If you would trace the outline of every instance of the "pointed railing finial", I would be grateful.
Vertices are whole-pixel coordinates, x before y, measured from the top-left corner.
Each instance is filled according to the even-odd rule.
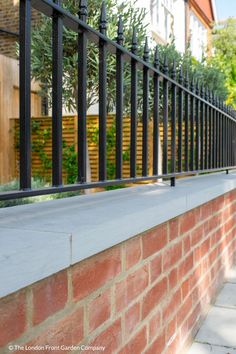
[[[160,63],[159,59],[159,55],[158,46],[156,46],[154,56],[154,67],[157,69],[159,69]]]
[[[138,47],[137,38],[136,29],[134,26],[133,28],[132,43],[131,50],[133,54],[137,55],[137,51]]]
[[[183,82],[183,68],[181,64],[179,72],[179,82],[182,86]]]
[[[148,41],[148,37],[146,37],[144,49],[144,53],[143,57],[144,61],[148,62],[149,60],[149,52]]]
[[[204,86],[202,83],[201,88],[201,92],[200,93],[202,98],[204,98],[205,93]]]
[[[192,76],[190,87],[190,89],[193,93],[195,90],[195,82],[193,77]]]
[[[119,16],[118,26],[117,35],[117,42],[119,45],[123,45],[124,38],[123,31],[123,23],[122,18],[123,17]]]
[[[199,81],[197,78],[196,83],[196,93],[199,97],[200,92]]]
[[[205,98],[208,102],[209,98],[209,91],[208,87],[206,87],[205,94]]]
[[[87,4],[87,0],[80,0],[79,9],[79,19],[85,22],[86,22],[87,17],[88,15]]]
[[[185,86],[188,87],[189,85],[189,72],[187,67],[186,69],[185,82]]]
[[[105,5],[105,1],[103,0],[102,3],[101,10],[100,21],[99,28],[101,33],[105,35],[106,35],[107,26],[106,9]]]
[[[172,73],[172,79],[175,80],[176,78],[176,61],[175,58],[173,62]]]
[[[163,72],[166,76],[168,73],[168,61],[166,53],[164,56]]]

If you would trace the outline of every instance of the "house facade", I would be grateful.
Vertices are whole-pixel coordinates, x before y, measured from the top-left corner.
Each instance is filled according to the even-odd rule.
[[[166,44],[172,42],[174,39],[177,50],[184,52],[189,46],[192,53],[195,58],[200,61],[206,55],[210,54],[211,42],[211,32],[213,25],[213,23],[217,21],[216,9],[214,0],[142,0],[138,0],[136,4],[137,6],[146,8],[147,14],[147,22],[149,25],[150,34],[157,43]]]

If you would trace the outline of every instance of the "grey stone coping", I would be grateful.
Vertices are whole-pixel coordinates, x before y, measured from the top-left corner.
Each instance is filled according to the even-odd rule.
[[[0,212],[0,296],[7,295],[61,270],[86,258],[102,251],[173,218],[236,188],[236,173],[232,172],[228,175],[221,173],[199,176],[177,180],[176,188],[170,187],[168,183],[158,183],[146,185],[141,185],[123,189],[75,197],[1,209]]]

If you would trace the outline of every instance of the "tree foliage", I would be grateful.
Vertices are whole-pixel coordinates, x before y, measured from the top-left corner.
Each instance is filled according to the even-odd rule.
[[[122,16],[124,31],[124,46],[130,50],[132,39],[133,27],[135,27],[137,32],[138,52],[141,56],[147,31],[146,30],[147,25],[144,19],[146,14],[145,10],[133,6],[129,1],[125,1],[120,4],[115,0],[106,0],[107,18],[107,36],[116,41],[118,17]],[[46,91],[51,91],[52,77],[52,23],[51,19],[44,16],[32,33],[32,77],[44,84],[42,88]],[[63,94],[64,104],[69,111],[76,108],[77,84],[78,40],[78,34],[69,29],[64,27],[63,36]],[[87,90],[88,108],[98,102],[98,46],[88,40],[88,75]],[[115,56],[108,53],[107,61],[108,73],[108,109],[112,109],[114,105],[115,93],[115,77],[116,73]],[[88,24],[95,29],[99,29],[99,23],[101,4],[101,0],[88,0]],[[79,10],[78,6],[79,0],[63,0],[63,7],[76,17]],[[130,81],[130,71],[127,65],[125,65],[124,82],[126,88]]]
[[[225,78],[225,85],[228,92],[226,103],[231,105],[236,109],[236,18],[229,18],[224,24],[216,26],[213,32],[213,46],[214,54],[210,60],[211,66],[217,67],[220,72],[224,74]]]

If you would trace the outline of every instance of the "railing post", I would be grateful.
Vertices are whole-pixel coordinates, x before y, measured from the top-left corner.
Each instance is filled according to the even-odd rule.
[[[123,74],[124,68],[123,53],[117,48],[116,59],[116,179],[122,179],[123,153],[122,144],[123,142],[123,105],[124,83]],[[122,46],[124,41],[123,30],[123,25],[121,15],[119,18],[117,36],[117,43]]]
[[[164,175],[168,173],[168,80],[165,78],[163,78],[163,173]],[[164,75],[168,75],[168,68],[167,57],[165,54],[163,71]]]
[[[205,157],[204,155],[205,160],[204,165],[204,169],[208,169],[208,136],[209,117],[209,107],[208,102],[209,98],[209,94],[208,87],[205,92],[205,99],[207,102],[206,106],[205,119]]]
[[[189,171],[189,95],[186,91],[185,94],[185,171]],[[185,86],[188,90],[189,86],[189,82],[188,71],[187,69],[185,80]]]
[[[52,63],[52,182],[53,186],[58,186],[62,185],[62,92],[63,50],[63,45],[62,41],[63,33],[63,20],[61,16],[56,11],[53,13],[52,28],[52,56],[53,54]],[[55,0],[54,2],[60,6],[61,0]]]
[[[194,134],[194,127],[195,109],[195,99],[193,95],[191,95],[190,100],[190,170],[194,170]],[[193,94],[195,91],[195,87],[193,79],[191,81],[190,89]]]
[[[158,172],[159,158],[159,75],[156,73],[154,73],[154,77],[153,81],[154,87],[154,94],[153,115],[153,175],[158,175],[159,171]],[[154,67],[159,70],[159,57],[158,48],[156,45],[156,48],[154,56]]]
[[[130,176],[134,178],[136,177],[136,164],[137,142],[137,62],[136,60],[132,58],[131,61],[131,114],[131,118],[130,147]],[[137,55],[137,43],[136,30],[134,27],[133,31],[132,42],[131,52],[135,55]]]
[[[77,106],[78,112],[78,182],[84,183],[87,179],[87,131],[86,127],[87,105],[87,35],[86,31],[79,27],[78,42],[78,108]],[[87,0],[80,0],[79,15],[80,20],[86,22],[87,18]]]
[[[172,104],[171,115],[171,173],[175,173],[176,169],[176,86],[173,82],[172,87],[172,99],[171,106]],[[173,63],[172,75],[172,79],[175,80],[176,80],[176,64],[175,59]],[[172,187],[175,186],[175,177],[171,177],[171,185]]]
[[[199,120],[199,111],[200,103],[199,98],[197,98],[196,101],[196,147],[195,158],[195,162],[196,170],[199,170],[199,159],[200,155],[199,153],[200,143]],[[199,96],[200,92],[199,91],[199,83],[197,80],[196,89],[196,95]]]
[[[99,180],[104,182],[107,178],[107,173],[106,169],[107,161],[107,151],[106,144],[107,140],[106,133],[107,109],[107,46],[104,40],[100,39],[99,42]],[[99,29],[101,34],[106,35],[107,25],[106,12],[105,3],[103,0],[102,5],[101,12]]]
[[[31,4],[30,0],[21,0],[20,3],[20,122],[19,120],[20,128],[20,189],[26,190],[31,188],[31,69],[31,21]]]
[[[183,92],[182,88],[179,88],[178,108],[178,172],[182,172],[182,147],[183,141],[182,143],[183,135]],[[179,81],[180,85],[183,85],[183,74],[182,65],[180,68],[179,77]]]
[[[148,130],[149,108],[149,72],[148,68],[144,65],[143,72],[143,122],[142,143],[142,176],[147,176],[148,174]],[[147,37],[146,39],[143,58],[145,62],[149,62],[149,53],[148,42]]]

